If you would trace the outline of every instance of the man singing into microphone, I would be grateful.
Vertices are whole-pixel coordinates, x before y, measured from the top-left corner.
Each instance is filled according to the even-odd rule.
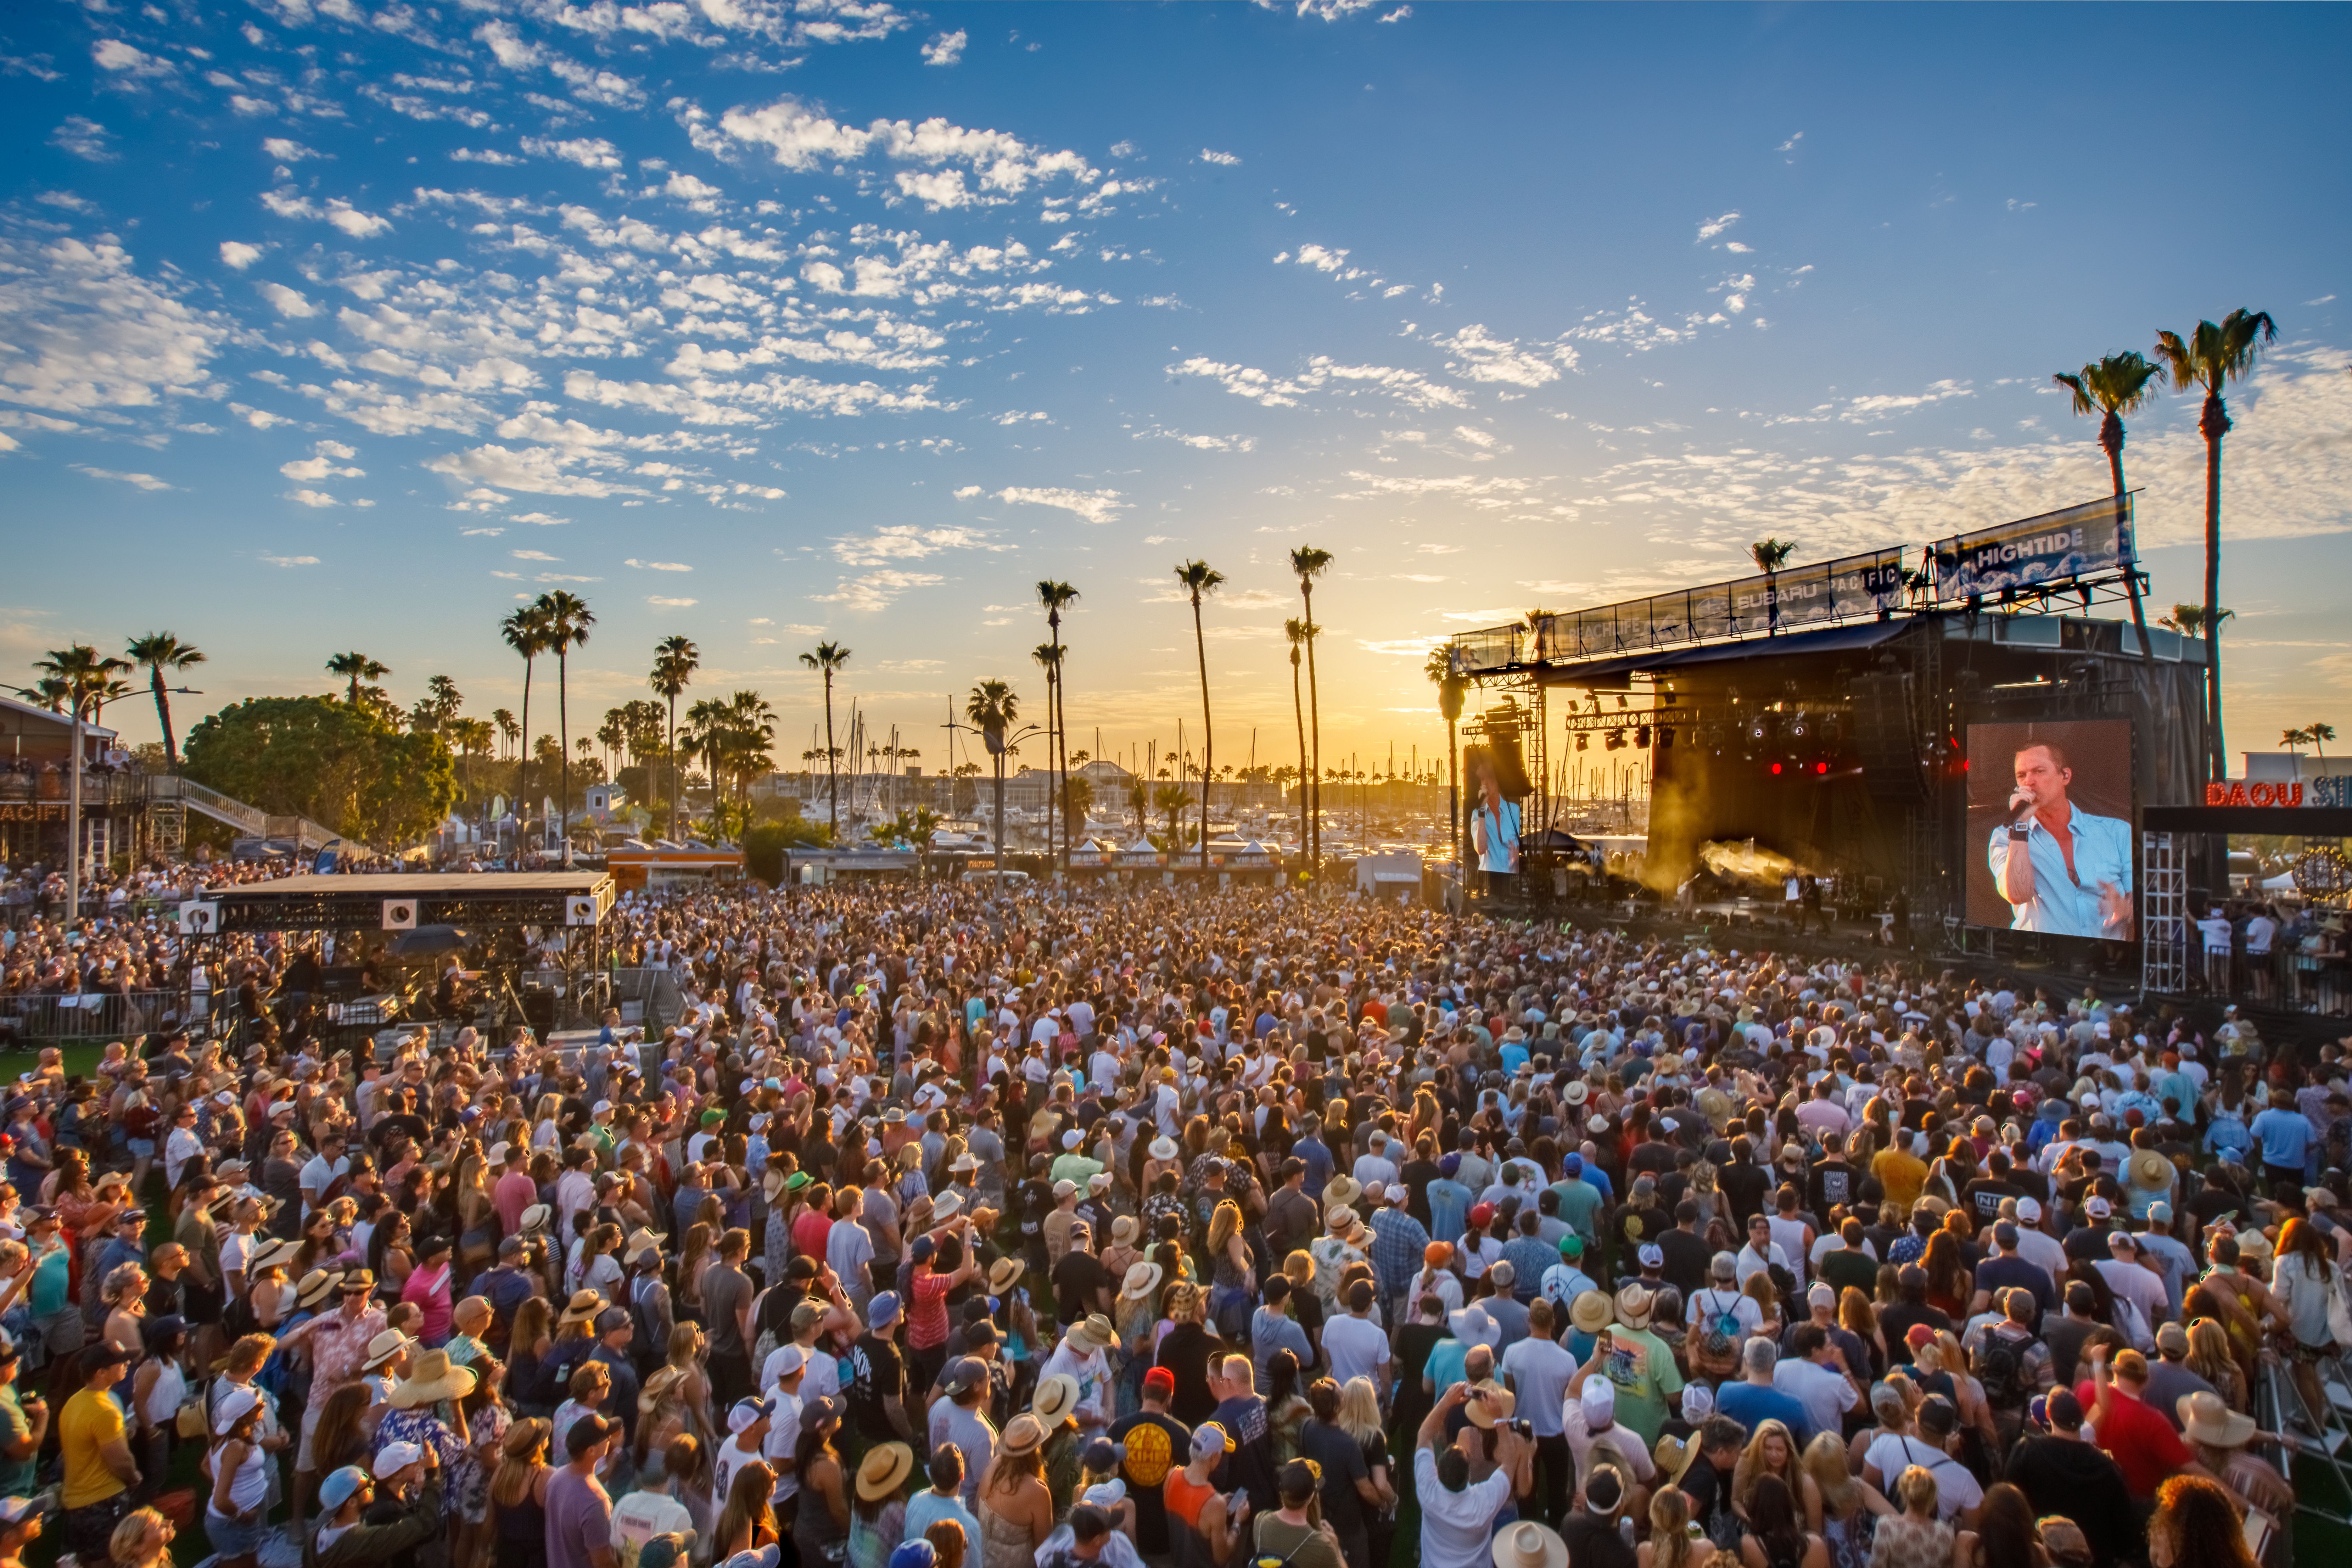
[[[2131,828],[2126,820],[2092,816],[2074,806],[2066,795],[2074,774],[2063,750],[2055,742],[2034,740],[2014,753],[2015,787],[2008,805],[2012,820],[1995,826],[1990,837],[1987,859],[1999,891],[2013,909],[2012,929],[2084,937],[2127,940],[2133,935]]]

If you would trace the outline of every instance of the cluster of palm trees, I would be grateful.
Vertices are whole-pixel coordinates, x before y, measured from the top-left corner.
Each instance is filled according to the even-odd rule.
[[[568,652],[586,643],[596,616],[583,599],[565,590],[555,590],[517,608],[501,620],[499,629],[504,642],[525,661],[525,672],[520,728],[526,738],[530,732],[529,713],[532,676],[538,658],[552,652],[558,659],[558,766],[560,784],[558,820],[566,825],[565,857],[570,856],[570,740],[568,732]],[[528,812],[530,751],[527,744],[521,751],[516,800],[519,840]]]
[[[2199,427],[2207,447],[2205,595],[2202,606],[2178,605],[2169,624],[2187,636],[2201,635],[2206,644],[2210,779],[2227,776],[2219,640],[2221,624],[2231,616],[2220,603],[2221,506],[2223,438],[2231,427],[2223,395],[2228,386],[2251,374],[2261,347],[2276,340],[2276,327],[2268,312],[2232,310],[2220,323],[2203,320],[2187,335],[2158,330],[2153,362],[2135,351],[2106,356],[2075,373],[2059,373],[2052,379],[2071,393],[2075,414],[2102,416],[2097,440],[2108,457],[2114,492],[2119,499],[2126,492],[2122,458],[2126,437],[2123,417],[2153,403],[2161,379],[2168,377],[2175,390],[2203,394]],[[2136,576],[2130,589],[2144,656],[2148,657],[2144,616]]]

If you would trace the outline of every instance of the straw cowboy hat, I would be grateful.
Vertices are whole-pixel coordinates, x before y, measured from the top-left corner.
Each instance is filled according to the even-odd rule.
[[[1678,1485],[1701,1450],[1695,1433],[1689,1439],[1663,1435],[1654,1445],[1653,1452],[1654,1464],[1668,1484]]]
[[[1496,1568],[1568,1568],[1569,1550],[1561,1535],[1546,1526],[1527,1521],[1504,1527],[1492,1540],[1490,1550]]]
[[[990,1267],[988,1274],[988,1289],[990,1294],[999,1296],[1004,1295],[1022,1276],[1025,1268],[1025,1262],[1019,1258],[1007,1258],[1001,1259]]]
[[[292,1241],[267,1241],[257,1246],[248,1258],[245,1270],[248,1276],[257,1275],[267,1269],[286,1267],[300,1250],[299,1244]]]
[[[1571,1079],[1564,1088],[1562,1093],[1565,1102],[1571,1106],[1580,1106],[1588,1100],[1591,1091],[1590,1086],[1583,1079]]]
[[[961,1195],[951,1191],[941,1195],[935,1200],[931,1211],[931,1219],[936,1222],[942,1222],[953,1218],[961,1212],[964,1201]]]
[[[1066,1373],[1055,1373],[1041,1379],[1034,1394],[1030,1413],[1042,1426],[1051,1428],[1068,1416],[1077,1403],[1079,1393],[1077,1382]]]
[[[317,1305],[336,1290],[343,1279],[340,1272],[314,1268],[304,1276],[297,1286],[298,1306],[307,1309]]]
[[[630,1234],[622,1249],[625,1264],[633,1265],[647,1251],[661,1254],[662,1245],[661,1238],[646,1227],[638,1227]]]
[[[1516,1408],[1516,1394],[1490,1380],[1473,1385],[1465,1409],[1470,1424],[1489,1430],[1511,1417]]]
[[[687,1375],[685,1369],[666,1365],[653,1372],[643,1385],[638,1399],[638,1410],[641,1415],[651,1415],[657,1411],[662,1401],[674,1392],[684,1381]]]
[[[362,1372],[379,1371],[417,1342],[396,1330],[388,1329],[378,1333],[369,1342],[366,1358],[362,1364]]]
[[[1180,1146],[1173,1138],[1163,1135],[1153,1140],[1148,1147],[1148,1152],[1152,1159],[1162,1162],[1173,1161],[1178,1158],[1181,1152]]]
[[[395,1408],[406,1409],[463,1396],[474,1391],[478,1375],[468,1367],[452,1365],[446,1350],[428,1350],[415,1359],[407,1377],[395,1384],[387,1400]]]
[[[2219,1394],[2202,1390],[2181,1395],[2175,1405],[2186,1434],[2193,1440],[2219,1447],[2232,1448],[2244,1446],[2257,1430],[2254,1417],[2231,1411]]]
[[[2133,1152],[2128,1163],[2128,1173],[2131,1185],[2145,1191],[2165,1191],[2171,1185],[2171,1165],[2159,1152],[2152,1150],[2142,1150]]]
[[[1353,1205],[1360,1197],[1362,1190],[1360,1184],[1350,1177],[1342,1175],[1335,1178],[1326,1185],[1323,1194],[1323,1201],[1328,1210]]]
[[[763,1198],[772,1205],[784,1189],[786,1181],[785,1173],[771,1169],[763,1177],[761,1183]]]
[[[868,1451],[859,1465],[856,1475],[856,1488],[859,1498],[867,1501],[878,1501],[892,1496],[904,1482],[913,1468],[913,1453],[907,1443],[894,1441],[881,1444]]]
[[[1361,1222],[1353,1208],[1343,1205],[1331,1208],[1327,1216],[1327,1226],[1331,1235],[1343,1238],[1349,1237],[1361,1228]]]
[[[1108,1350],[1118,1343],[1117,1332],[1109,1319],[1101,1313],[1088,1315],[1069,1329],[1070,1336],[1088,1341],[1096,1349]]]
[[[1019,1455],[1033,1451],[1042,1445],[1045,1431],[1034,1415],[1025,1413],[1013,1418],[1003,1430],[999,1438],[999,1452]]]
[[[1629,1330],[1647,1330],[1651,1321],[1654,1301],[1654,1293],[1638,1284],[1628,1284],[1617,1293],[1614,1299],[1614,1310],[1617,1321]]]
[[[584,1289],[573,1293],[560,1318],[559,1326],[565,1326],[592,1320],[607,1305],[602,1295],[595,1290]]]
[[[542,1204],[534,1204],[526,1207],[520,1217],[519,1229],[520,1233],[530,1233],[547,1228],[552,1217],[549,1205]]]
[[[1134,1215],[1119,1215],[1114,1219],[1111,1227],[1111,1238],[1114,1244],[1125,1246],[1133,1244],[1139,1231],[1139,1220]]]
[[[1145,1300],[1158,1289],[1164,1276],[1164,1268],[1160,1264],[1146,1260],[1131,1265],[1126,1272],[1120,1292],[1120,1300],[1134,1301]]]

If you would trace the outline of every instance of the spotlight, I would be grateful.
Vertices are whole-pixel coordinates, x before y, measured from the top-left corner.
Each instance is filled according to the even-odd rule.
[[[1636,726],[1633,735],[1633,744],[1638,748],[1647,750],[1651,744],[1651,727],[1645,724]]]
[[[1624,748],[1626,742],[1623,731],[1612,729],[1606,732],[1604,743],[1605,749],[1612,752]]]
[[[1589,750],[1589,734],[1580,731],[1575,737],[1575,750],[1580,752]]]
[[[1786,731],[1788,739],[1793,742],[1801,742],[1807,740],[1811,732],[1811,722],[1809,715],[1801,711],[1794,715],[1789,723]]]
[[[1779,762],[1774,762],[1769,764],[1769,771],[1772,775],[1777,776],[1781,774],[1783,771],[1783,764]]]
[[[1616,695],[1616,703],[1619,710],[1624,710],[1627,706],[1627,697],[1622,693]]]
[[[1657,731],[1659,750],[1670,749],[1674,746],[1675,739],[1675,729],[1670,726],[1661,726]]]
[[[1826,774],[1829,770],[1829,763],[1824,761],[1818,761],[1813,764],[1815,774]]]
[[[1771,738],[1772,724],[1769,716],[1759,715],[1749,722],[1746,731],[1746,737],[1752,744],[1766,744]]]

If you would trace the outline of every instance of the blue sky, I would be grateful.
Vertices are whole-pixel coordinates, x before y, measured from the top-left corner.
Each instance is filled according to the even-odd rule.
[[[0,596],[0,664],[166,626],[208,648],[207,698],[330,688],[323,659],[354,647],[390,663],[397,698],[449,673],[478,712],[517,701],[520,670],[493,629],[519,595],[570,585],[601,617],[572,670],[574,734],[642,688],[654,641],[681,631],[701,645],[709,688],[758,687],[784,712],[780,751],[803,747],[818,689],[794,656],[827,635],[856,650],[843,690],[940,761],[947,693],[1000,675],[1042,701],[1036,579],[1071,580],[1072,722],[1113,750],[1198,727],[1190,619],[1168,569],[1198,554],[1230,579],[1207,616],[1222,761],[1289,753],[1286,550],[1314,542],[1339,557],[1319,598],[1326,753],[1441,745],[1418,654],[1447,631],[1736,574],[1752,538],[1795,539],[1801,561],[2024,516],[2103,493],[2105,461],[2048,375],[2241,306],[2272,311],[2283,337],[2234,405],[2225,515],[2233,746],[2315,718],[2352,724],[2341,595],[2352,492],[2347,14],[2340,8],[1080,5],[306,0],[194,7],[38,1],[5,22],[9,183],[0,220],[0,426],[10,569]],[[2172,395],[2134,423],[2128,458],[2159,605],[2200,595],[2202,460],[2192,398]],[[2215,105],[2176,101],[2216,54],[2253,62]]]

